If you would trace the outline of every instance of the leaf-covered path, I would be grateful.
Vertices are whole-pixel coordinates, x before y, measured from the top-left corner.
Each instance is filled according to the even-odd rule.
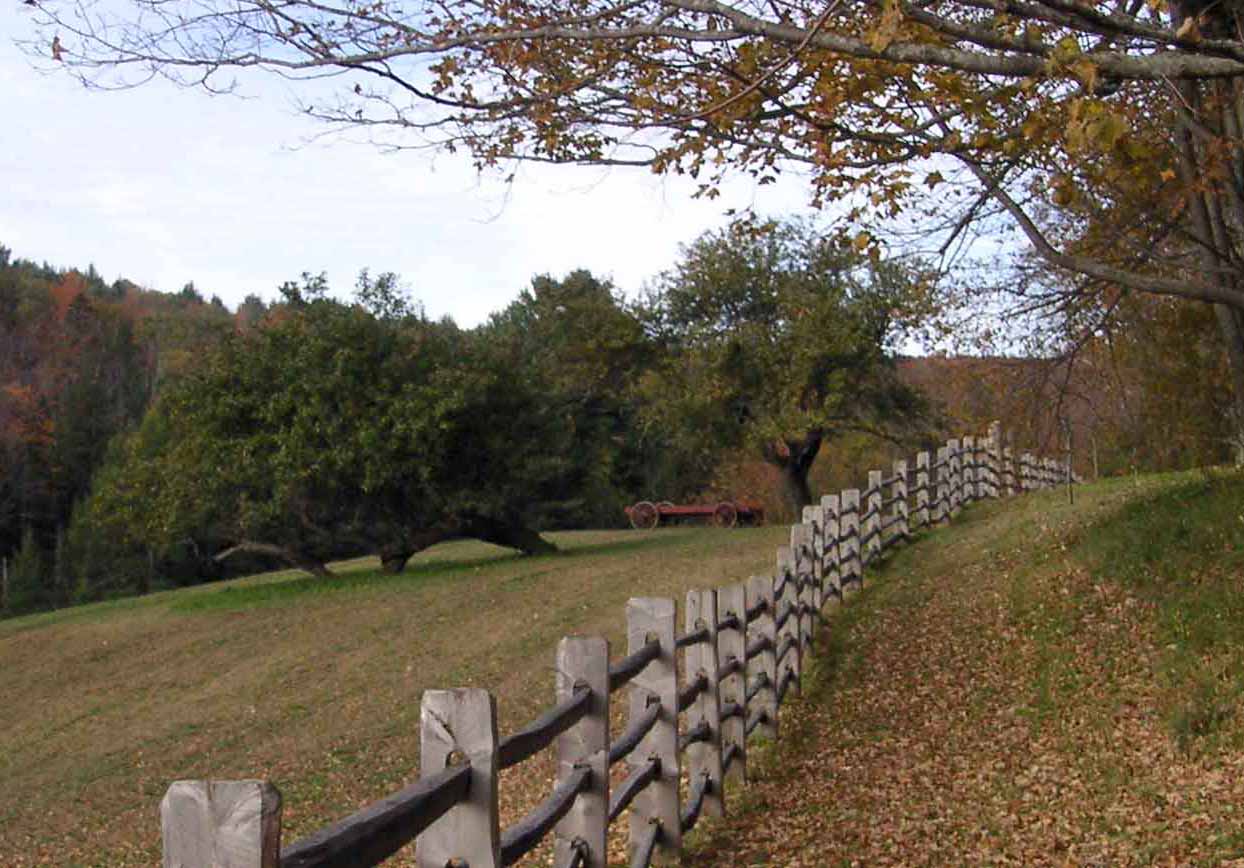
[[[1009,503],[984,503],[963,514],[955,530],[935,532],[901,552],[872,577],[871,586],[830,619],[830,629],[819,637],[816,666],[805,678],[805,697],[783,709],[779,747],[766,753],[760,774],[728,808],[730,820],[703,835],[687,865],[1223,865],[1244,855],[1244,762],[1231,703],[1181,711],[1186,685],[1170,671],[1178,661],[1160,605],[1125,585],[1094,577],[1080,546],[1090,528],[1147,491],[1130,482],[1090,487],[1070,506],[1065,492],[1048,492]]]

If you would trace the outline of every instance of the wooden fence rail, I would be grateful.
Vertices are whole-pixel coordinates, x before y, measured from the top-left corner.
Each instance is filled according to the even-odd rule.
[[[945,523],[972,501],[1009,496],[1075,480],[1068,464],[1028,453],[1012,454],[995,423],[986,437],[965,437],[893,465],[890,476],[871,470],[865,490],[847,489],[805,509],[776,558],[774,575],[686,594],[682,634],[678,633],[673,599],[632,598],[626,606],[627,653],[612,663],[606,639],[568,636],[556,647],[555,703],[549,710],[505,739],[498,738],[495,699],[480,689],[428,690],[421,703],[421,776],[417,782],[286,847],[281,844],[281,795],[265,781],[179,781],[172,784],[161,805],[164,868],[371,868],[414,841],[417,864],[426,868],[500,868],[514,864],[552,835],[555,867],[605,868],[608,828],[628,812],[629,858],[633,868],[676,860],[684,836],[702,818],[726,815],[728,789],[746,783],[749,739],[778,739],[780,709],[792,690],[796,691],[827,602],[863,586],[865,567],[920,531]],[[520,821],[502,831],[498,811],[498,773],[551,748],[556,757],[553,791]],[[626,687],[627,723],[614,738],[609,727],[611,696]],[[629,774],[611,791],[609,768],[623,762]],[[688,797],[680,800],[680,781],[685,773]]]

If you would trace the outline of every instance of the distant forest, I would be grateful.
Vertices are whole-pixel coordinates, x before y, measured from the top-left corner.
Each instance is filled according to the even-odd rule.
[[[398,571],[412,553],[444,539],[468,535],[531,552],[543,550],[540,530],[621,525],[623,506],[637,499],[685,500],[748,496],[776,517],[911,448],[1003,420],[1017,448],[1074,449],[1076,468],[1086,475],[1188,467],[1226,461],[1231,455],[1227,374],[1207,307],[1150,298],[1123,299],[1109,329],[1030,358],[898,356],[903,330],[934,314],[917,273],[815,241],[805,228],[787,224],[773,242],[727,231],[705,235],[637,301],[587,272],[535,277],[510,305],[473,330],[426,318],[392,274],[361,274],[351,301],[336,300],[317,276],[285,284],[271,303],[251,295],[234,311],[190,285],[172,294],[18,258],[0,245],[0,558],[6,563],[2,613],[8,615],[199,582],[286,564],[322,572],[329,559],[375,552]]]

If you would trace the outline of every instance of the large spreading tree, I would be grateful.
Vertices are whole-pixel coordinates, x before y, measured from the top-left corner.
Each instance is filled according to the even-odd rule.
[[[323,576],[329,557],[377,552],[386,570],[400,571],[412,554],[444,540],[468,536],[535,554],[553,549],[535,530],[549,504],[563,498],[579,472],[574,463],[575,427],[539,384],[517,376],[473,334],[392,305],[391,281],[365,279],[361,287],[371,309],[323,298],[314,280],[307,291],[287,286],[289,304],[273,312],[263,325],[231,337],[163,395],[100,479],[90,507],[119,533],[156,552],[190,541],[221,559],[244,553],[264,555]]]
[[[825,442],[854,430],[898,441],[919,433],[929,414],[923,398],[898,377],[895,354],[908,326],[918,321],[928,299],[928,284],[913,263],[885,262],[825,236],[803,221],[769,224],[749,219],[706,233],[685,248],[677,265],[656,281],[645,305],[645,317],[656,340],[667,352],[664,365],[645,377],[647,412],[672,430],[681,426],[709,460],[715,460],[722,447],[748,447],[778,470],[784,500],[796,512],[813,501],[807,477]]]
[[[468,149],[484,167],[515,159],[638,165],[697,176],[710,195],[723,174],[741,170],[764,180],[788,164],[805,167],[815,202],[851,198],[858,221],[906,213],[941,231],[947,249],[991,218],[1022,234],[1049,266],[1074,277],[1071,288],[1035,302],[1057,313],[1072,305],[1107,317],[1121,293],[1144,291],[1211,305],[1232,367],[1236,435],[1244,431],[1244,15],[1238,4],[1185,0],[500,0],[110,0],[106,3],[32,0],[41,29],[32,46],[90,81],[114,86],[160,76],[216,90],[231,88],[239,71],[258,69],[316,81],[306,92],[309,112],[333,124],[362,127],[394,144],[433,144]],[[340,74],[342,87],[325,91],[324,75]]]

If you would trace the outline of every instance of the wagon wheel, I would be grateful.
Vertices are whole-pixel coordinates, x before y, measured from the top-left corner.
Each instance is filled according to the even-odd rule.
[[[736,526],[738,519],[738,513],[736,507],[732,504],[728,502],[723,502],[718,504],[713,513],[713,523],[719,527],[727,528]]]
[[[630,520],[633,527],[637,529],[652,529],[658,525],[660,518],[657,506],[647,501],[642,501],[635,504],[630,511]]]

